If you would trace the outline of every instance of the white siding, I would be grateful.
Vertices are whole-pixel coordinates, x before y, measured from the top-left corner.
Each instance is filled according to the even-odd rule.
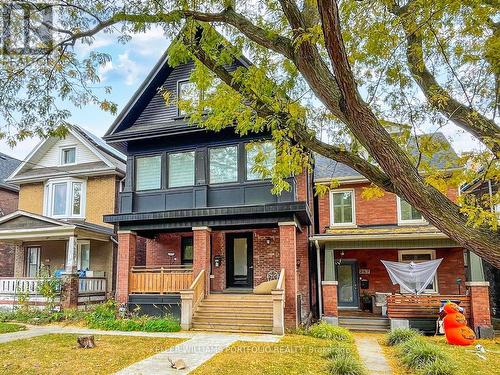
[[[101,161],[97,155],[70,133],[63,139],[58,139],[42,157],[36,163],[36,165],[32,166],[33,169],[38,168],[60,166],[60,161],[61,149],[68,146],[76,146],[76,164],[95,162]]]

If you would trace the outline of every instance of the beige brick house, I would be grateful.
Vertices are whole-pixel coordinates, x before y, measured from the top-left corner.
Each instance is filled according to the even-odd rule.
[[[33,303],[40,304],[44,302],[37,290],[40,275],[48,275],[60,278],[63,292],[61,298],[62,305],[69,306],[103,300],[114,291],[114,252],[116,244],[113,225],[103,223],[103,215],[115,212],[118,190],[125,173],[126,158],[119,152],[106,145],[101,139],[81,128],[74,126],[64,138],[51,137],[43,141],[29,154],[8,179],[9,183],[19,186],[19,210],[0,218],[0,243],[15,246],[13,275],[0,278],[0,308],[15,304],[19,292],[28,292]]]

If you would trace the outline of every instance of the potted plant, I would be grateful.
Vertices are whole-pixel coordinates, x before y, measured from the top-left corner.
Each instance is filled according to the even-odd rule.
[[[367,311],[372,312],[372,296],[366,292],[363,292],[361,296],[361,307],[362,311]]]

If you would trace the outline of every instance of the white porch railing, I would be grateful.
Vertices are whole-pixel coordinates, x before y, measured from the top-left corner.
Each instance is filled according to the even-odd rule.
[[[6,294],[13,295],[23,293],[27,293],[31,295],[39,295],[38,290],[39,286],[43,281],[43,279],[35,278],[0,278],[0,294]]]
[[[91,278],[83,278],[79,279],[79,295],[90,294],[106,294],[106,278],[95,278],[89,277]]]

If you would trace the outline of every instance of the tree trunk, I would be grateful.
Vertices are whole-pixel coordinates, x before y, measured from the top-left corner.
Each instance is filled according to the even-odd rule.
[[[96,347],[96,346],[93,334],[88,336],[81,336],[77,337],[77,342],[80,348],[82,348],[87,349]]]

